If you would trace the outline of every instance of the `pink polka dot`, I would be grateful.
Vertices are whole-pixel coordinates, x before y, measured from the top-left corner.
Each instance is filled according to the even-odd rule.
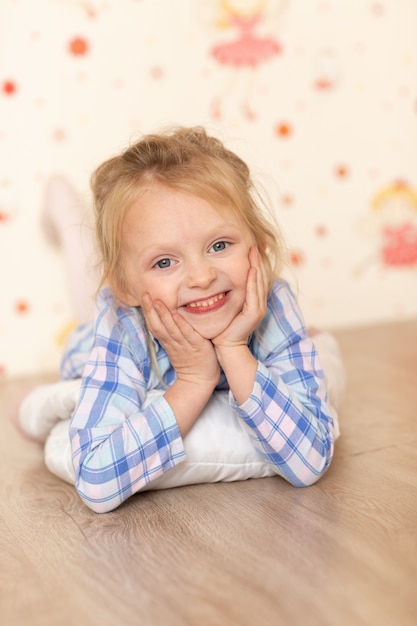
[[[303,252],[299,250],[292,250],[291,252],[290,250],[289,260],[292,265],[296,267],[298,267],[304,264],[305,262],[305,256]]]
[[[22,315],[28,313],[30,309],[30,307],[29,303],[25,300],[20,300],[15,303],[15,312],[20,315]]]
[[[331,89],[333,87],[333,83],[331,80],[324,78],[318,78],[314,84],[314,87],[318,90],[324,91],[327,90]]]
[[[163,68],[159,66],[155,66],[151,68],[150,73],[151,77],[155,79],[160,79],[163,77],[164,73]]]
[[[349,169],[345,164],[340,164],[335,167],[335,175],[338,179],[342,180],[347,178],[350,174]]]
[[[325,237],[328,233],[327,227],[325,225],[321,224],[319,225],[317,225],[315,229],[315,234],[319,237]]]
[[[371,6],[371,13],[376,16],[382,16],[385,12],[385,7],[383,3],[381,2],[374,2]]]
[[[321,265],[323,269],[331,269],[333,265],[333,259],[330,257],[323,257],[320,262]]]
[[[399,88],[399,93],[400,97],[404,97],[406,98],[410,96],[411,95],[411,91],[409,87],[406,85],[401,85]]]
[[[15,82],[12,80],[7,80],[3,82],[2,86],[2,90],[4,94],[10,96],[15,94],[17,90],[17,86]]]
[[[292,206],[294,203],[294,198],[292,195],[288,194],[282,194],[284,195],[280,196],[280,201],[283,206],[288,207]]]
[[[66,133],[64,129],[55,129],[52,134],[53,139],[57,142],[62,142],[66,140]]]

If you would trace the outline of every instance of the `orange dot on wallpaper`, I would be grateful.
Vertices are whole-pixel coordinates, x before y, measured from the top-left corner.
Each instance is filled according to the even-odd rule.
[[[156,79],[160,79],[162,78],[164,73],[162,68],[159,66],[155,66],[151,68],[150,74],[152,78]]]
[[[372,4],[371,8],[371,12],[376,16],[380,16],[384,14],[385,8],[382,2],[376,2]]]
[[[15,82],[10,80],[6,80],[5,82],[4,80],[2,87],[2,91],[7,95],[12,95],[17,91],[17,87]]]
[[[321,224],[322,225],[317,225],[315,229],[315,233],[318,237],[322,237],[326,236],[328,231],[326,226]]]
[[[287,138],[293,134],[293,130],[290,124],[284,122],[276,125],[275,131],[278,136],[283,138]]]
[[[349,174],[349,170],[347,166],[342,164],[335,167],[335,174],[337,178],[341,179],[345,179]]]
[[[288,207],[294,204],[294,197],[289,194],[283,194],[281,197],[281,204]]]
[[[315,83],[315,88],[323,91],[331,89],[333,87],[333,83],[331,80],[324,78],[318,78]]]
[[[69,42],[69,50],[73,55],[77,56],[81,56],[85,55],[88,51],[88,45],[87,41],[83,38],[79,37],[76,37]]]
[[[53,131],[52,136],[54,140],[58,142],[61,142],[65,141],[66,137],[66,134],[64,130],[62,129],[57,129]]]
[[[4,223],[9,219],[9,215],[6,213],[0,210],[0,223]]]
[[[20,300],[15,303],[15,311],[19,314],[24,314],[28,312],[30,307],[28,302],[24,300]]]
[[[97,13],[98,14],[96,9],[88,3],[87,3],[85,7],[84,8],[86,12],[87,16],[93,19],[97,17]]]
[[[294,250],[290,252],[289,258],[290,262],[292,265],[297,267],[301,265],[305,262],[305,258],[303,253],[302,252],[297,250]]]
[[[331,269],[333,265],[333,259],[330,257],[323,257],[320,261],[321,266],[325,269]]]
[[[0,378],[5,376],[6,374],[6,367],[0,364]]]
[[[125,83],[124,82],[123,78],[119,77],[115,77],[112,82],[113,87],[116,89],[121,89],[123,88]]]

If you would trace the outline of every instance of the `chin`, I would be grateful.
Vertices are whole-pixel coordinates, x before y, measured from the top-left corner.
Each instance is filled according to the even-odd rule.
[[[210,340],[210,341],[222,333],[222,332],[228,327],[223,325],[220,327],[213,327],[199,328],[198,325],[193,325],[194,330],[201,336],[205,339]]]
[[[218,335],[221,333],[214,332],[204,333],[200,332],[200,334],[203,338],[211,341],[213,339]]]

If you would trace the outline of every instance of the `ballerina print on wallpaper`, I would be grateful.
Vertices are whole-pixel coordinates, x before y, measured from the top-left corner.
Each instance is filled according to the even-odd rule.
[[[220,92],[212,101],[211,112],[213,118],[218,120],[222,117],[224,105],[234,95],[237,99],[241,112],[246,119],[252,120],[257,117],[252,105],[252,100],[254,95],[257,70],[260,65],[272,60],[282,53],[282,47],[277,38],[270,33],[276,30],[277,23],[287,0],[219,0],[218,5],[218,14],[216,22],[217,31],[230,33],[229,37],[214,45],[210,48],[209,52],[212,59],[227,71],[227,79]],[[269,34],[263,34],[266,29]]]
[[[373,200],[371,207],[372,212],[361,225],[363,231],[372,238],[376,249],[372,255],[361,263],[355,270],[355,275],[360,275],[367,269],[375,265],[387,269],[403,269],[417,268],[417,189],[413,188],[404,181],[400,180],[379,190]]]

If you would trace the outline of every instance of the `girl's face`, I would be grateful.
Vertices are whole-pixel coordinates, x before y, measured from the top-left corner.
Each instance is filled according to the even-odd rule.
[[[217,209],[203,199],[153,183],[129,209],[124,220],[122,235],[122,262],[126,279],[127,290],[119,295],[127,305],[140,307],[144,293],[149,293],[153,300],[161,299],[171,312],[178,312],[203,337],[211,339],[224,331],[241,310],[245,302],[247,277],[250,265],[248,255],[254,241],[248,228],[242,224],[231,208],[225,206]]]

